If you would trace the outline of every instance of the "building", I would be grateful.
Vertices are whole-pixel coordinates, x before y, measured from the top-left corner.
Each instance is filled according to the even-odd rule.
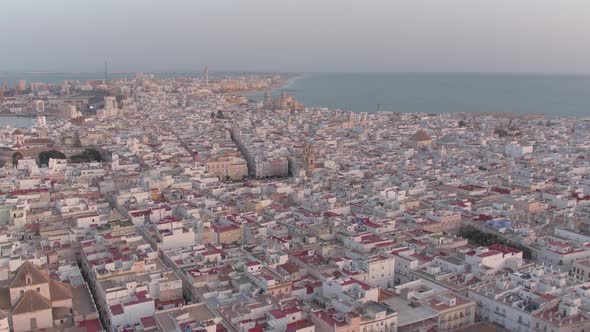
[[[243,158],[235,157],[213,157],[205,160],[205,165],[208,172],[220,178],[220,180],[225,180],[229,179],[234,180],[241,180],[248,175],[248,169],[247,162]]]
[[[58,110],[61,117],[67,119],[72,119],[81,116],[81,114],[78,110],[75,104],[63,104],[59,106]]]
[[[537,266],[529,269],[504,275],[493,280],[474,285],[469,291],[469,298],[477,302],[477,312],[479,317],[499,325],[511,331],[583,331],[590,329],[590,320],[581,313],[581,299],[587,296],[586,287],[581,287],[576,291],[576,281],[563,273],[541,266]]]
[[[263,108],[267,110],[271,110],[274,108],[272,96],[269,88],[267,88],[264,93]]]
[[[511,143],[505,146],[505,150],[504,151],[505,155],[514,158],[520,158],[524,156],[533,152],[533,144],[528,142],[524,142],[520,143],[516,142],[511,142]]]
[[[585,258],[587,259],[583,259],[575,261],[572,265],[570,272],[569,272],[571,276],[580,282],[581,282],[585,283],[590,281],[590,258]]]
[[[26,80],[21,79],[17,81],[16,86],[16,90],[21,91],[25,91],[27,87],[26,84]]]
[[[313,171],[315,168],[317,159],[319,156],[319,152],[317,147],[315,143],[310,142],[306,142],[303,147],[303,161],[305,166],[308,171]]]
[[[415,149],[425,148],[431,146],[432,142],[432,137],[429,135],[423,130],[418,130],[415,134],[410,137],[409,143],[410,147],[417,148]]]
[[[215,226],[212,228],[213,232],[214,243],[222,244],[241,243],[242,239],[242,234],[243,232],[241,227],[234,225],[229,225],[225,226]]]
[[[45,108],[45,106],[44,101],[40,100],[34,100],[32,106],[32,111],[35,112],[44,112]]]
[[[8,288],[2,289],[2,301],[4,305],[9,304],[9,307],[4,306],[3,310],[8,310],[13,331],[30,331],[40,329],[60,328],[73,324],[72,309],[72,290],[70,285],[56,280],[50,279],[48,271],[37,266],[29,261],[25,261],[15,272],[14,276],[10,282]]]
[[[294,97],[290,95],[285,91],[283,91],[278,99],[279,100],[276,100],[274,104],[274,108],[280,110],[294,111],[298,111],[303,109],[306,107],[305,106],[298,102]]]
[[[107,96],[105,97],[104,98],[104,104],[105,102],[104,108],[108,110],[115,109],[117,109],[117,102],[116,97],[112,96]]]
[[[214,332],[222,330],[226,330],[222,322],[222,318],[217,315],[203,303],[187,305],[181,308],[177,308],[159,311],[153,316],[157,325],[157,330],[162,331],[193,331]],[[144,330],[149,330],[145,323],[150,323],[149,319],[142,319],[142,323]]]
[[[428,281],[420,279],[395,287],[395,295],[382,301],[397,312],[399,316],[398,327],[398,332],[408,332],[429,331],[429,329],[433,329],[437,331],[455,331],[472,326],[475,322],[476,304],[474,301],[456,294],[441,286],[435,284]]]

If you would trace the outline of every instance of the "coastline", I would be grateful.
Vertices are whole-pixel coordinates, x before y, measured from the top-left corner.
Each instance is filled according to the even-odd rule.
[[[282,80],[276,83],[272,84],[269,88],[271,92],[288,88],[294,84],[299,79],[303,78],[304,74],[297,74],[293,76]],[[234,92],[235,94],[240,95],[246,97],[256,97],[260,94],[265,92],[266,88],[264,89],[256,89],[241,91]]]
[[[279,87],[274,87],[273,97],[277,95],[277,90],[286,91],[301,103],[309,107],[321,107],[371,113],[378,112],[419,113],[431,114],[450,113],[492,114],[507,117],[519,117],[524,116],[533,118],[542,117],[548,118],[569,116],[580,118],[588,116],[588,103],[585,94],[590,88],[590,77],[579,76],[505,75],[481,75],[433,74],[423,73],[417,74],[359,73],[308,73],[286,77],[285,83]],[[263,93],[245,93],[248,98],[260,101],[263,97]]]

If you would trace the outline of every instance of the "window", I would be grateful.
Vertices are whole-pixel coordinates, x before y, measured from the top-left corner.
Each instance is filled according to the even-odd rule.
[[[40,292],[40,287],[37,287],[36,290],[38,292]]]
[[[25,281],[26,285],[32,285],[32,275],[29,273],[28,272],[25,276]]]

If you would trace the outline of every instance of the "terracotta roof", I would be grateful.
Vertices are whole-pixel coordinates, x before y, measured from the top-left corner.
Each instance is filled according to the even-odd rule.
[[[50,301],[44,297],[38,292],[34,290],[29,290],[22,296],[13,308],[12,315],[22,314],[29,313],[52,308]]]
[[[428,141],[432,140],[432,137],[422,130],[418,130],[412,137],[411,140],[416,141]]]
[[[36,143],[54,143],[53,140],[45,138],[30,138],[32,139],[28,139],[24,142],[27,143],[33,144]]]
[[[0,310],[9,310],[11,306],[11,303],[9,289],[7,288],[2,287],[1,289],[0,287]]]
[[[64,283],[54,280],[50,280],[49,283],[51,300],[54,301],[58,301],[68,299],[72,299],[72,291],[70,286]]]
[[[64,307],[58,307],[52,309],[53,319],[61,319],[69,317],[71,313],[70,312],[70,308]]]
[[[49,279],[48,273],[29,261],[25,261],[16,271],[16,275],[15,276],[10,284],[9,288],[15,288],[27,286],[26,277],[29,274],[31,278],[31,285],[35,285],[39,284],[48,283]]]

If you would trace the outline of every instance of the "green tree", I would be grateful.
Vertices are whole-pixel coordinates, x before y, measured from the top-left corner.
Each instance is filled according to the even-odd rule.
[[[71,157],[70,158],[70,162],[75,163],[93,162],[94,161],[100,162],[103,161],[102,155],[101,155],[99,151],[93,148],[88,148],[81,154],[75,155]]]
[[[63,152],[56,150],[49,150],[51,151],[46,151],[39,153],[38,157],[40,166],[41,165],[47,165],[49,161],[50,158],[57,159],[67,159],[67,158]]]
[[[18,163],[18,159],[19,160],[23,159],[23,156],[21,152],[15,152],[12,156],[12,162],[15,167]]]
[[[76,132],[73,139],[73,146],[76,147],[82,147],[82,145],[79,134],[80,133]]]
[[[87,148],[84,152],[83,154],[87,156],[90,160],[99,162],[103,161],[102,155],[101,155],[99,151],[93,148]]]
[[[488,246],[494,244],[499,244],[507,246],[523,251],[523,257],[526,259],[532,259],[532,254],[531,250],[527,247],[522,245],[500,237],[498,235],[481,231],[470,226],[463,226],[460,230],[460,236],[464,238],[468,239],[471,244],[481,246]]]

